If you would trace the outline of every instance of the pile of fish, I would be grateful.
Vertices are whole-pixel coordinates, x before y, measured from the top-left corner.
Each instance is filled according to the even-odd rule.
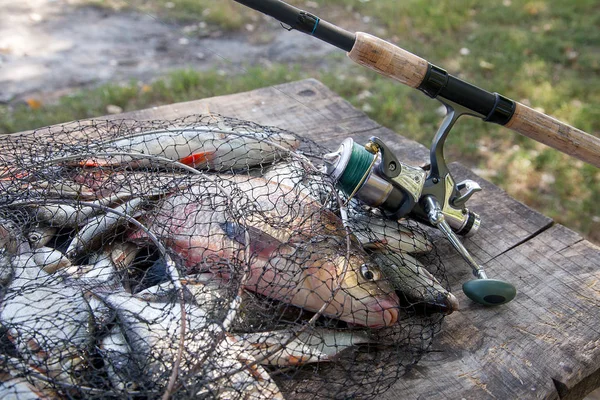
[[[161,124],[93,122],[67,130],[3,138],[0,155],[0,397],[22,399],[53,398],[169,398],[268,399],[316,397],[372,397],[394,382],[383,379],[385,367],[395,376],[427,349],[443,318],[458,307],[456,299],[417,258],[432,261],[432,244],[414,222],[386,220],[374,210],[343,198],[328,178],[319,172],[319,157],[328,150],[286,131],[219,116],[204,116]],[[311,388],[311,381],[327,384],[329,392],[320,385]],[[400,349],[410,356],[398,357]]]

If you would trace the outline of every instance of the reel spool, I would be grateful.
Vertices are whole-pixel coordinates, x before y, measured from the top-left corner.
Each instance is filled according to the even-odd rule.
[[[347,138],[342,143],[337,151],[325,155],[326,171],[338,184],[338,186],[350,199],[354,197],[366,204],[373,207],[378,207],[387,213],[389,217],[399,219],[410,213],[418,202],[425,180],[426,172],[420,168],[416,168],[399,162],[382,142],[383,147],[372,141],[365,147],[354,142],[351,138]],[[389,154],[393,160],[387,160]]]

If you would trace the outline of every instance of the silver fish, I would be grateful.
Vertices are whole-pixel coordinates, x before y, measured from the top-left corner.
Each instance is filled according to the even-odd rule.
[[[29,364],[44,372],[49,376],[70,384],[76,384],[73,377],[77,375],[78,369],[84,366],[85,354],[90,345],[91,315],[88,305],[81,291],[64,283],[62,278],[47,274],[37,264],[28,244],[22,244],[19,253],[12,260],[12,267],[14,271],[14,277],[6,292],[0,313],[0,322],[8,331],[9,336],[22,358],[26,359]]]
[[[75,257],[82,253],[93,245],[94,241],[104,235],[109,231],[115,229],[120,225],[126,223],[126,219],[122,218],[118,213],[134,216],[136,212],[144,202],[143,199],[138,197],[130,200],[114,209],[117,213],[109,212],[105,214],[94,217],[76,233],[68,247],[66,254],[71,258]]]
[[[16,253],[20,242],[18,238],[19,229],[14,222],[4,218],[0,218],[0,250],[4,250],[8,253],[12,254]]]
[[[58,270],[65,268],[71,267],[71,261],[60,251],[56,249],[48,247],[40,247],[42,248],[37,248],[32,251],[34,261],[42,270],[49,274],[52,274]]]
[[[29,241],[32,248],[40,248],[45,246],[53,238],[57,231],[55,227],[46,226],[38,224],[29,228],[26,235]]]
[[[298,160],[293,159],[282,162],[278,162],[267,168],[262,177],[267,181],[271,181],[279,183],[286,186],[292,187],[320,202],[325,203],[330,196],[333,187],[333,182],[327,182],[324,175],[316,171],[311,171]]]
[[[256,132],[247,130],[234,129],[224,126],[219,127],[209,126],[188,127],[177,127],[139,133],[104,142],[97,145],[95,152],[128,152],[158,156],[198,168],[207,168],[218,171],[246,168],[263,163],[269,163],[285,155],[286,150],[294,150],[299,146],[300,142],[295,136],[285,133]],[[151,165],[153,161],[146,159],[117,154],[109,157],[105,156],[91,157],[81,163],[87,166],[126,164],[132,167],[141,167]]]
[[[390,280],[393,286],[397,291],[401,292],[404,298],[410,305],[414,305],[425,308],[429,312],[443,312],[449,314],[459,309],[459,303],[457,298],[440,284],[440,282],[415,258],[407,254],[398,254],[391,252],[374,252],[372,255],[384,273]]]
[[[0,382],[0,398],[4,400],[49,400],[52,396],[47,395],[24,378],[14,378]]]
[[[290,366],[332,361],[341,351],[360,344],[374,343],[365,333],[358,331],[339,331],[324,329],[302,332],[297,335],[293,332],[288,330],[237,334],[233,336],[260,364],[265,365]],[[287,343],[284,347],[280,346]]]
[[[135,389],[139,383],[146,389],[162,390],[173,368],[173,364],[176,359],[181,331],[181,304],[169,302],[163,303],[148,302],[124,293],[114,293],[98,297],[116,311],[119,324],[114,327],[109,335],[102,340],[101,346],[109,377],[113,385],[120,390]],[[244,367],[247,358],[248,363],[255,361],[252,357],[241,352],[238,346],[229,343],[221,327],[208,321],[204,310],[186,303],[186,331],[184,336],[183,355],[179,369],[180,376],[185,377],[192,373],[207,382],[198,394],[209,393],[218,398],[226,399],[230,393],[245,394],[268,392],[269,396],[278,396],[279,390],[271,379],[265,380],[268,376],[262,368],[252,370]],[[258,370],[262,379],[258,379],[253,373]],[[270,398],[264,396],[256,398]]]
[[[91,217],[101,212],[98,208],[86,206],[63,204],[58,204],[46,203],[48,204],[37,205],[32,207],[32,215],[37,221],[45,223],[52,227],[76,227],[83,224]]]
[[[370,249],[386,249],[393,252],[414,253],[424,253],[429,252],[433,249],[433,245],[425,235],[402,224],[395,220],[374,217],[352,211],[349,216],[347,223],[364,247]]]

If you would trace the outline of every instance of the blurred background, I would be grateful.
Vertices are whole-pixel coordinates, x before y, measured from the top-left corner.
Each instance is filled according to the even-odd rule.
[[[276,21],[228,0],[21,0],[0,0],[0,133],[5,134],[68,121],[247,90],[309,77],[318,79],[384,126],[429,146],[444,111],[439,103],[412,89],[379,76],[355,65],[338,49],[297,32],[286,32]],[[393,42],[460,77],[490,91],[496,91],[571,124],[600,137],[600,3],[596,0],[500,0],[493,2],[482,0],[318,0],[288,1],[350,31],[365,31]],[[486,124],[477,119],[467,118],[460,120],[449,136],[445,154],[448,161],[460,161],[516,198],[578,232],[595,243],[600,243],[600,170],[498,126]]]

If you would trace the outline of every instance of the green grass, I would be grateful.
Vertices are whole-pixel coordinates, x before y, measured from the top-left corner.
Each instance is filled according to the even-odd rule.
[[[192,23],[202,21],[216,28],[230,31],[241,28],[246,22],[252,13],[249,9],[239,4],[229,0],[155,0],[151,1],[137,0],[80,0],[80,4],[84,6],[92,5],[98,7],[116,10],[133,10],[147,13],[160,18],[160,19],[185,23]]]
[[[310,10],[323,18],[351,30],[371,31],[479,86],[529,104],[590,133],[600,136],[600,27],[600,6],[596,0],[499,1],[467,0],[444,2],[433,0],[319,0]],[[379,123],[429,146],[441,118],[436,111],[440,104],[416,91],[354,65],[341,54],[329,70],[315,70],[298,63],[298,69],[288,73],[286,65],[274,65],[270,68],[249,68],[247,72],[234,76],[188,71],[178,72],[145,86],[134,82],[127,85],[108,85],[61,99],[58,104],[45,106],[38,110],[0,108],[0,132],[12,132],[70,120],[106,114],[106,105],[113,104],[128,110],[240,91],[306,77],[319,79]],[[600,242],[600,214],[596,205],[600,199],[600,171],[503,128],[465,117],[457,123],[447,142],[446,155],[450,161],[461,161],[518,199],[563,224],[581,232],[594,241]],[[217,29],[236,30],[258,15],[231,1],[175,0],[169,9],[165,0],[145,1],[132,0],[127,6],[158,14],[162,17],[190,21],[204,21]],[[291,2],[300,7],[306,7],[306,0]],[[460,55],[463,48],[470,50],[467,55]],[[372,18],[365,24],[364,16]]]
[[[102,116],[108,113],[107,109],[109,105],[117,106],[126,111],[136,110],[153,106],[173,103],[238,92],[299,79],[299,71],[282,66],[271,68],[257,67],[247,68],[245,74],[233,76],[216,71],[200,72],[189,70],[176,71],[165,77],[148,84],[133,81],[126,84],[106,84],[92,90],[84,90],[68,96],[61,97],[57,103],[46,105],[34,110],[25,105],[13,107],[0,105],[0,134],[22,131],[73,120]]]

